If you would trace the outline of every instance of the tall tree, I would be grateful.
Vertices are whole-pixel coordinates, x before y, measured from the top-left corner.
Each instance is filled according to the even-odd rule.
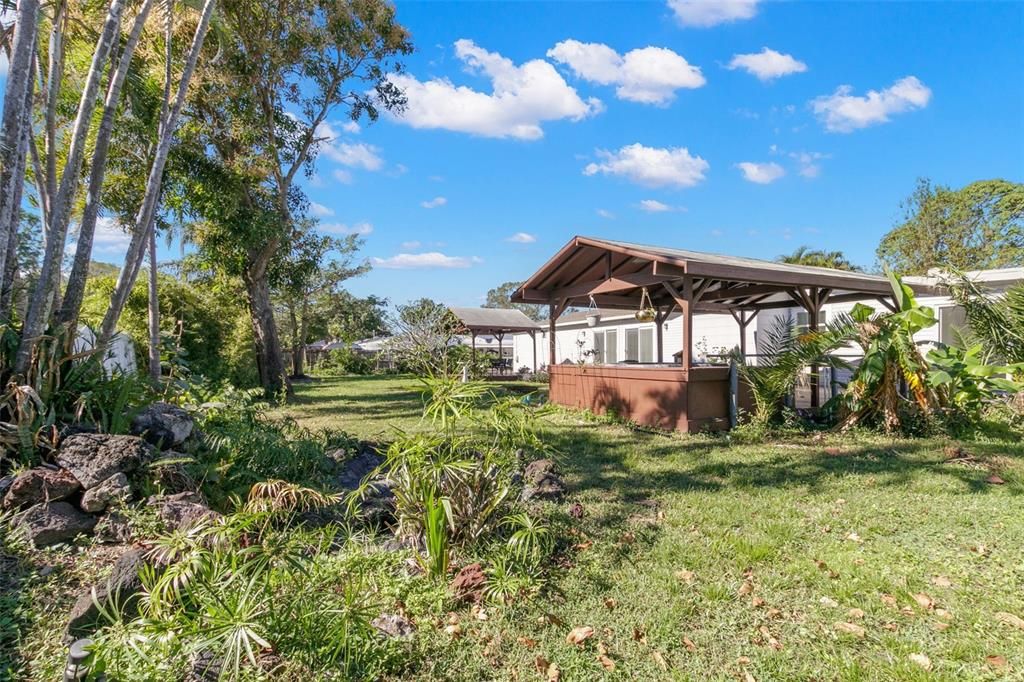
[[[509,281],[487,291],[485,302],[482,307],[486,308],[509,309],[516,309],[522,311],[526,316],[535,321],[546,319],[547,313],[547,307],[538,305],[514,303],[510,300],[512,294],[523,282]]]
[[[200,188],[193,183],[194,207],[202,220],[195,235],[197,244],[216,256],[216,261],[244,281],[253,324],[261,382],[269,394],[288,387],[273,306],[269,276],[276,261],[289,252],[290,242],[302,232],[295,227],[307,203],[294,182],[299,172],[311,172],[315,155],[325,139],[323,126],[331,115],[376,120],[379,109],[401,110],[405,98],[387,77],[402,67],[394,58],[411,52],[407,31],[396,22],[393,7],[384,0],[225,0],[222,11],[231,36],[224,43],[222,59],[213,66],[191,108],[194,150],[206,156],[204,171],[195,178],[215,179],[222,185]]]
[[[879,261],[898,273],[922,275],[932,268],[948,268],[968,270],[1018,266],[1024,264],[1024,184],[997,179],[975,182],[957,190],[921,179],[912,195],[903,203],[904,219],[883,237],[877,251]]]
[[[356,254],[364,241],[358,235],[349,235],[342,239],[321,235],[313,231],[311,224],[293,241],[289,255],[278,263],[271,278],[275,283],[275,298],[278,302],[285,331],[290,335],[293,376],[298,377],[304,376],[305,345],[314,339],[309,338],[309,331],[312,321],[318,312],[315,307],[321,297],[335,291],[343,281],[366,272],[370,269],[366,262],[356,262]]]
[[[782,263],[820,267],[852,271],[861,271],[860,267],[851,263],[841,251],[829,251],[811,248],[807,246],[800,246],[791,253],[779,256],[776,260]]]

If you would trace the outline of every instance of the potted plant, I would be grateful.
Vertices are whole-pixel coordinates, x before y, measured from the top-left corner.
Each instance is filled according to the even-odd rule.
[[[657,313],[652,304],[647,288],[643,287],[640,308],[635,314],[635,319],[640,322],[651,322],[656,319]]]
[[[595,328],[600,321],[601,316],[592,295],[590,298],[590,305],[587,317],[586,319],[588,327]]]

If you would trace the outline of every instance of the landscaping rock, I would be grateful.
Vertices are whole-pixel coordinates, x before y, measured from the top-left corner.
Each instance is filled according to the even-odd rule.
[[[406,617],[396,614],[388,614],[384,613],[371,621],[371,626],[387,637],[392,638],[404,638],[412,636],[415,631],[415,627]]]
[[[11,475],[0,477],[0,502],[4,498],[12,485],[14,481],[15,477]]]
[[[340,488],[350,491],[358,488],[366,477],[378,467],[385,459],[371,449],[365,449],[353,456],[349,456],[346,450],[335,450],[326,455],[336,463],[338,469],[336,480]]]
[[[161,448],[168,448],[180,445],[192,434],[194,426],[194,420],[189,412],[180,407],[164,402],[158,402],[150,405],[137,414],[132,421],[131,428],[131,433],[138,436],[143,436],[148,443]]]
[[[451,590],[457,599],[477,602],[481,601],[486,578],[480,563],[474,563],[465,566],[460,570],[451,583]]]
[[[99,513],[130,497],[131,489],[127,477],[124,473],[118,472],[98,485],[86,491],[82,497],[80,505],[84,511],[92,513]]]
[[[535,499],[558,501],[566,494],[566,486],[557,472],[553,461],[549,459],[541,459],[531,462],[526,466],[523,476],[524,487],[520,497],[523,502]]]
[[[21,513],[15,519],[15,524],[24,531],[37,548],[73,540],[77,535],[90,532],[97,523],[96,518],[80,511],[67,502],[60,501],[36,505]]]
[[[68,471],[43,468],[34,468],[20,474],[14,478],[6,495],[3,499],[3,507],[7,509],[17,509],[26,508],[39,503],[60,501],[69,497],[81,488],[79,481]]]
[[[107,544],[130,544],[134,538],[134,534],[127,518],[120,511],[112,510],[102,516],[93,531],[94,538],[100,542]]]
[[[173,529],[182,529],[190,527],[205,519],[215,520],[221,517],[219,513],[210,509],[200,494],[193,492],[184,492],[172,495],[150,497],[147,504],[159,507],[158,514],[165,523]]]
[[[392,552],[402,551],[412,549],[420,552],[425,551],[426,547],[425,542],[422,535],[404,534],[404,535],[388,537],[380,546],[382,550]]]
[[[138,613],[138,595],[142,588],[140,572],[145,563],[141,550],[132,549],[123,554],[115,563],[109,578],[97,584],[94,588],[80,594],[71,611],[66,631],[66,638],[74,638],[93,633],[101,614],[97,602],[107,608],[117,606],[126,619],[134,618]],[[95,590],[95,600],[92,594]]]
[[[149,459],[152,453],[151,447],[141,439],[135,436],[94,434],[78,434],[68,437],[62,444],[56,458],[58,464],[71,472],[81,483],[86,490],[95,487],[117,473],[131,474],[145,461]]]
[[[216,682],[220,679],[223,665],[223,657],[218,655],[213,651],[209,649],[202,649],[192,655],[189,665],[189,670],[184,678],[184,682]]]

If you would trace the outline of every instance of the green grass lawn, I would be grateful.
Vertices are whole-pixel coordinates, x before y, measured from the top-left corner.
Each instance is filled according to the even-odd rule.
[[[751,445],[732,444],[728,438],[644,433],[561,412],[545,425],[546,438],[557,447],[570,490],[569,500],[546,511],[573,535],[549,588],[540,597],[502,608],[488,607],[486,621],[471,616],[467,608],[456,612],[462,633],[454,638],[443,630],[444,621],[419,618],[413,670],[402,679],[547,679],[536,667],[556,664],[562,680],[625,679],[887,680],[898,679],[1024,679],[1024,621],[1024,572],[1024,447],[1018,442],[964,442],[969,460],[947,463],[947,439],[897,440],[862,434]],[[394,428],[416,428],[421,407],[414,378],[351,378],[297,385],[297,400],[275,412],[310,427],[343,429],[366,439],[386,440]],[[591,626],[596,633],[580,647],[566,643],[566,634],[576,626]],[[582,521],[571,517],[566,509],[576,501],[584,508]]]

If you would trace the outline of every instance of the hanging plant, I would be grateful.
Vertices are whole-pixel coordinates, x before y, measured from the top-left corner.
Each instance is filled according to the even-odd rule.
[[[586,319],[588,327],[595,327],[600,322],[601,316],[593,296],[590,296],[590,302],[589,311]]]
[[[635,320],[642,322],[651,322],[655,320],[657,316],[657,312],[653,306],[647,289],[645,286],[642,290],[642,295],[640,308],[635,314]]]

